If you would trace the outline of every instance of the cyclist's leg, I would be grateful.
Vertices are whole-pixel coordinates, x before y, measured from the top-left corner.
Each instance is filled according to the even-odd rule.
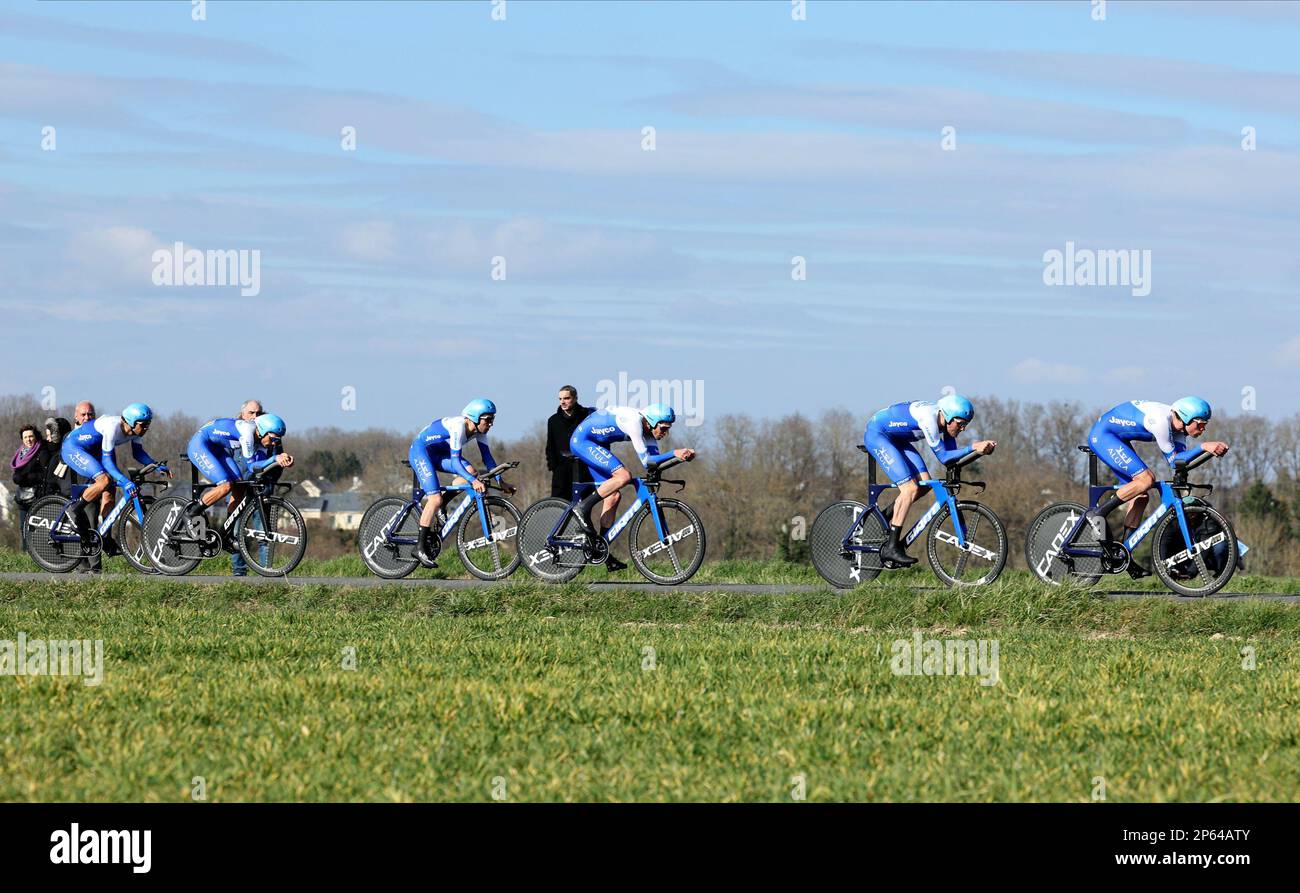
[[[202,514],[205,509],[215,504],[229,495],[233,484],[240,476],[232,461],[226,461],[229,457],[216,455],[204,438],[197,435],[188,444],[187,454],[202,478],[209,483],[215,485],[203,491],[199,500],[188,507],[187,514],[192,518]]]
[[[895,502],[892,515],[889,540],[881,547],[881,560],[903,565],[915,563],[916,559],[909,557],[900,543],[901,531],[909,510],[916,497],[918,488],[916,479],[925,474],[925,463],[910,441],[897,442],[873,426],[868,426],[864,439],[864,444],[890,479],[899,489],[899,495]]]
[[[79,449],[66,439],[59,453],[65,464],[77,474],[92,481],[82,493],[80,498],[81,502],[71,512],[74,524],[83,539],[89,535],[88,510],[111,488],[112,480],[98,459],[87,451]]]
[[[1089,516],[1104,518],[1121,504],[1132,501],[1126,516],[1126,527],[1134,528],[1138,526],[1148,501],[1147,491],[1155,485],[1154,476],[1130,445],[1102,426],[1097,424],[1090,433],[1089,442],[1092,450],[1104,464],[1114,472],[1120,483],[1114,496],[1089,512]]]
[[[432,524],[442,504],[442,489],[436,472],[442,458],[435,452],[426,448],[422,441],[413,443],[408,453],[408,459],[420,487],[427,495],[418,523],[422,529],[427,528]]]
[[[441,541],[432,528],[443,502],[442,489],[437,476],[437,470],[446,456],[416,440],[409,449],[408,458],[421,488],[427,495],[419,520],[419,529],[416,553],[422,564],[434,566],[434,560]]]
[[[621,498],[620,490],[631,482],[631,474],[614,454],[604,446],[584,439],[571,441],[572,452],[588,467],[597,486],[581,501],[578,511],[582,521],[594,530],[607,531],[612,522]],[[600,524],[592,524],[591,513],[597,502],[602,502]]]

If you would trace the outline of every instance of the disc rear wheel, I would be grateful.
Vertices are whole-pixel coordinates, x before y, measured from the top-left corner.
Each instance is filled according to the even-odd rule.
[[[1069,584],[1086,587],[1096,584],[1102,575],[1102,563],[1100,557],[1068,556],[1062,554],[1066,538],[1079,520],[1086,512],[1085,506],[1073,503],[1057,503],[1044,508],[1031,522],[1026,539],[1026,560],[1029,568],[1041,581],[1054,585]],[[1100,550],[1099,539],[1089,524],[1084,523],[1073,542],[1074,547]]]
[[[143,535],[147,559],[154,568],[166,575],[179,576],[191,572],[202,560],[201,544],[192,542],[180,542],[179,539],[194,539],[199,528],[194,519],[186,518],[186,508],[190,501],[179,497],[163,497],[155,502],[146,514]]]
[[[850,588],[875,579],[883,569],[878,549],[886,542],[889,533],[877,512],[871,512],[855,530],[850,545],[875,547],[877,551],[872,552],[852,550],[845,554],[844,540],[850,529],[868,508],[864,504],[852,501],[840,501],[822,510],[814,521],[809,534],[809,547],[814,567],[825,580],[838,588]]]
[[[408,575],[420,564],[415,556],[415,542],[408,545],[389,541],[388,536],[419,540],[419,507],[415,506],[406,512],[409,501],[394,497],[386,497],[372,504],[363,515],[358,534],[358,548],[363,561],[374,574],[387,579],[399,579]]]
[[[557,539],[575,541],[585,538],[582,528],[570,508],[570,503],[557,497],[550,497],[537,502],[525,511],[520,522],[519,549],[523,566],[529,573],[548,582],[566,582],[576,577],[588,563],[583,548],[573,546],[557,547],[548,545],[548,537],[558,524],[563,520]]]
[[[27,533],[27,550],[32,559],[44,570],[55,573],[68,573],[82,561],[82,552],[79,540],[68,542],[53,541],[49,534],[62,515],[68,500],[58,495],[50,495],[37,500],[32,506],[26,517]],[[77,531],[70,514],[58,525],[58,532],[63,535],[76,536]]]

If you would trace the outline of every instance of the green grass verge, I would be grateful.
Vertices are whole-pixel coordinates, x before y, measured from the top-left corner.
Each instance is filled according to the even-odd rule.
[[[62,677],[0,677],[0,799],[188,801],[194,776],[204,778],[209,800],[488,800],[501,778],[509,800],[789,800],[801,777],[809,800],[1089,800],[1101,775],[1108,800],[1290,800],[1300,788],[1300,609],[1285,603],[1235,600],[1111,600],[1092,593],[1042,588],[1012,574],[1006,582],[974,594],[890,582],[849,593],[756,594],[550,587],[521,583],[458,591],[403,587],[193,585],[173,580],[68,578],[30,583],[0,582],[0,637],[103,639],[106,680],[96,688]],[[984,686],[974,676],[908,676],[890,672],[892,644],[920,629],[926,637],[997,640],[1000,682]],[[345,649],[355,649],[356,669],[344,668]]]

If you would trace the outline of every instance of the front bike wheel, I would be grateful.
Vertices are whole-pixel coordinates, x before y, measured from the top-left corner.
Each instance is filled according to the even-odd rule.
[[[960,548],[951,510],[945,507],[930,527],[927,543],[928,558],[934,574],[948,586],[973,586],[989,584],[996,580],[1005,567],[1009,550],[1005,527],[993,511],[980,503],[972,501],[958,501],[957,510],[966,543],[966,548]]]
[[[196,568],[202,559],[201,546],[197,543],[177,543],[173,534],[192,535],[196,526],[184,514],[190,501],[179,497],[163,497],[155,502],[146,513],[143,534],[147,558],[154,568],[165,575],[178,576],[187,574]]]
[[[236,525],[236,540],[239,551],[250,568],[260,575],[269,577],[286,576],[297,566],[305,555],[307,544],[305,521],[295,506],[280,497],[270,496],[253,502],[243,511]]]
[[[82,559],[81,541],[61,542],[51,540],[50,535],[69,500],[59,495],[50,495],[37,500],[32,506],[27,516],[27,551],[34,561],[44,570],[55,573],[67,573],[74,569]],[[57,531],[62,535],[77,536],[76,524],[66,516]]]
[[[662,517],[664,535],[661,539],[648,502],[631,522],[629,550],[632,562],[646,578],[660,585],[679,585],[695,574],[705,557],[706,539],[702,521],[693,508],[678,499],[656,498]]]
[[[1165,585],[1179,595],[1190,597],[1207,597],[1221,590],[1235,574],[1238,555],[1237,539],[1230,522],[1212,506],[1203,503],[1184,507],[1187,526],[1194,542],[1188,545],[1183,536],[1176,511],[1169,511],[1153,530],[1152,568]]]
[[[387,579],[400,579],[410,574],[420,564],[415,556],[416,545],[413,541],[410,545],[389,542],[386,534],[417,540],[419,535],[419,507],[412,507],[398,523],[398,517],[411,502],[395,497],[386,497],[377,501],[366,510],[359,527],[358,546],[363,561],[374,574]]]
[[[114,524],[114,536],[127,562],[137,571],[144,574],[156,574],[157,570],[150,563],[146,546],[144,527],[134,511],[134,506],[127,506]]]
[[[1073,503],[1057,503],[1044,508],[1031,522],[1026,538],[1026,560],[1029,568],[1041,581],[1054,585],[1066,583],[1086,587],[1096,584],[1103,573],[1100,557],[1061,556],[1065,539],[1086,510],[1084,506]],[[1099,549],[1099,540],[1091,525],[1084,523],[1073,544],[1078,548]]]
[[[495,496],[483,496],[482,503],[488,522],[489,535],[483,534],[483,522],[477,505],[468,510],[457,525],[457,550],[464,566],[475,577],[485,580],[501,580],[511,575],[518,567],[520,562],[519,539],[521,513],[509,500]]]
[[[546,540],[563,518],[563,525],[557,538],[576,541],[584,538],[582,527],[570,509],[570,503],[557,497],[550,497],[539,501],[525,510],[519,525],[519,550],[523,565],[528,572],[547,582],[566,582],[578,575],[587,563],[583,548],[577,547],[551,547]]]
[[[824,508],[814,520],[808,538],[811,557],[814,567],[827,582],[836,587],[846,589],[874,580],[884,569],[878,552],[850,551],[846,557],[844,553],[844,539],[849,530],[867,509],[866,505],[853,501],[841,501]],[[872,512],[857,529],[850,543],[880,548],[887,541],[888,531],[879,514]]]

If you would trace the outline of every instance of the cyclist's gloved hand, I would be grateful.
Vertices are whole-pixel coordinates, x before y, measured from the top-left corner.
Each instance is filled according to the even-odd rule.
[[[169,467],[164,463],[158,463],[157,470],[162,473],[168,477],[172,477],[172,473]]]

